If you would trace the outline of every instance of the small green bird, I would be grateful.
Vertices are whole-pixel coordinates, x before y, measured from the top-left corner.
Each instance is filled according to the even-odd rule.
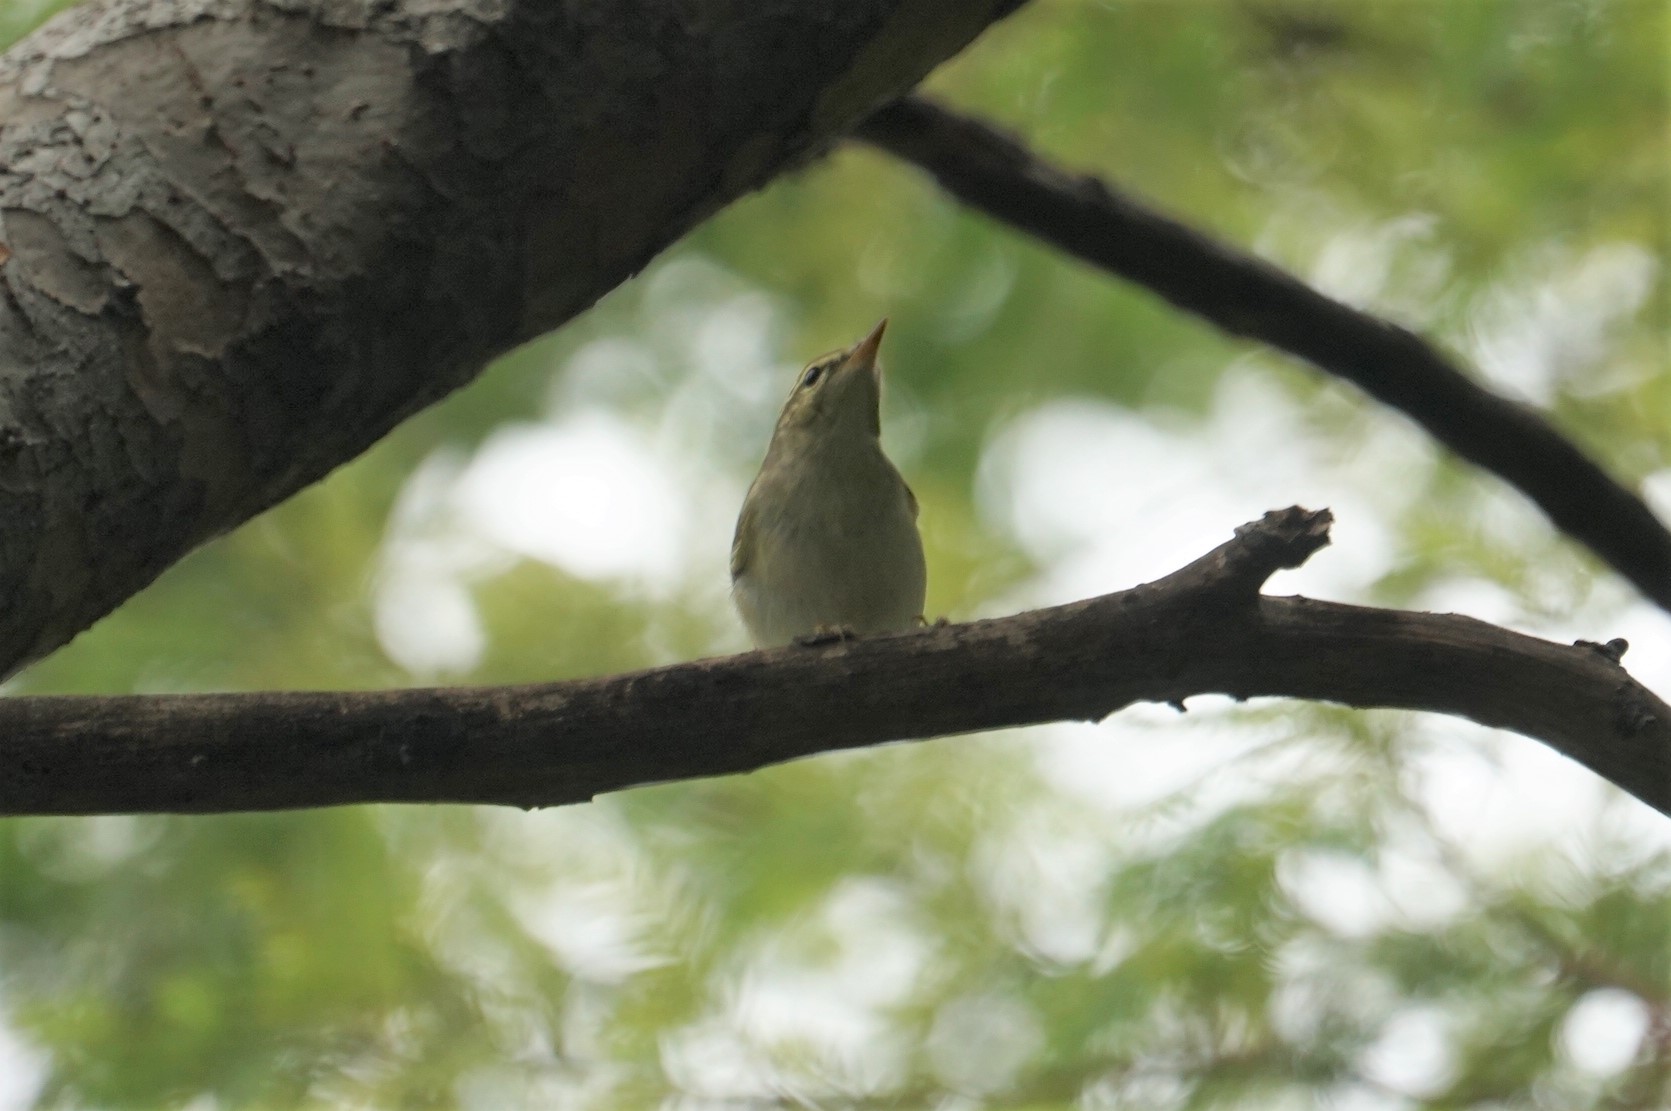
[[[819,357],[804,368],[779,417],[759,473],[747,493],[736,527],[730,561],[734,602],[756,646],[767,647],[817,633],[863,634],[909,628],[922,619],[926,580],[925,560],[916,522],[917,500],[880,445],[880,370],[877,357],[886,319],[854,347]]]

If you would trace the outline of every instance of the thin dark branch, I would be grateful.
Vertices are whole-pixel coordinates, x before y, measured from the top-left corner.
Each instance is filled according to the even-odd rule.
[[[817,752],[1056,720],[1097,720],[1135,701],[1178,702],[1192,695],[1280,696],[1448,713],[1541,739],[1663,812],[1671,814],[1671,708],[1630,678],[1617,661],[1622,645],[1556,645],[1463,617],[1370,609],[1258,593],[1272,572],[1298,564],[1327,542],[1328,513],[1289,509],[1243,527],[1225,545],[1160,581],[1103,597],[1004,618],[812,647],[794,646],[604,678],[518,687],[126,697],[23,697],[0,700],[0,814],[239,811],[376,802],[469,802],[541,806],[574,802],[637,784],[740,772]]]
[[[1095,176],[1072,174],[1039,158],[1011,136],[919,97],[909,97],[873,113],[854,133],[860,138],[927,170],[949,193],[1071,254],[1139,284],[1232,334],[1259,340],[1304,359],[1403,412],[1456,454],[1502,478],[1534,501],[1557,527],[1586,546],[1659,605],[1671,611],[1671,534],[1636,494],[1617,482],[1531,408],[1494,394],[1467,376],[1424,339],[1394,324],[1334,301],[1269,263],[1202,234],[1110,189]]]

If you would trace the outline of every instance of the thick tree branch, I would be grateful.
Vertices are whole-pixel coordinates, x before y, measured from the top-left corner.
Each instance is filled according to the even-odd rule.
[[[403,418],[468,381],[493,356],[574,316],[709,214],[825,148],[879,103],[898,96],[1019,0],[612,0],[88,0],[0,57],[0,523],[0,676],[60,645],[202,540],[229,529],[358,454]]]
[[[1078,257],[1141,285],[1234,335],[1256,339],[1298,356],[1406,414],[1452,451],[1519,488],[1565,533],[1584,544],[1652,600],[1671,611],[1671,534],[1638,496],[1617,482],[1531,408],[1501,397],[1474,382],[1419,335],[1330,299],[1269,263],[1221,243],[1114,191],[1095,176],[1072,174],[1037,157],[1013,137],[919,97],[910,97],[873,113],[855,135],[926,170],[951,194]]]
[[[1617,660],[1621,646],[1562,646],[1458,616],[1386,611],[1259,593],[1275,570],[1298,565],[1327,541],[1328,513],[1289,509],[1243,527],[1231,541],[1165,579],[1116,594],[1005,618],[813,647],[794,646],[604,678],[509,688],[130,697],[25,697],[0,700],[0,814],[255,810],[371,802],[469,802],[541,806],[575,802],[631,785],[739,772],[822,751],[1055,720],[1096,720],[1138,700],[1177,702],[1194,695],[1281,696],[1449,713],[1539,738],[1663,812],[1671,815],[1671,708],[1628,676]]]

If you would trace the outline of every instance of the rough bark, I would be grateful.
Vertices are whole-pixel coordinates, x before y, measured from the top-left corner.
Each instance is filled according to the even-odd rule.
[[[540,806],[576,802],[631,785],[745,771],[799,756],[894,741],[1064,719],[1097,720],[1139,699],[1175,703],[1197,694],[1274,695],[1453,714],[1539,738],[1657,809],[1671,815],[1671,708],[1629,677],[1619,662],[1623,642],[1562,646],[1463,617],[1381,610],[1261,594],[1262,583],[1277,569],[1296,566],[1327,542],[1328,513],[1289,509],[1241,528],[1234,539],[1165,579],[1120,593],[1012,617],[844,642],[776,649],[605,678],[519,687],[135,697],[27,697],[0,700],[0,815],[157,811],[210,812],[381,802],[466,802]]]
[[[459,386],[496,354],[577,314],[709,213],[816,151],[882,101],[899,95],[1018,0],[97,0],[64,14],[0,60],[0,536],[0,675],[59,646],[201,541],[234,526],[362,451],[402,418]]]

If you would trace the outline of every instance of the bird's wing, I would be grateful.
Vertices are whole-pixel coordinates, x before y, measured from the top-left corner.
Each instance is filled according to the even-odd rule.
[[[730,574],[733,581],[739,578],[748,567],[749,540],[752,536],[755,525],[755,512],[752,498],[746,497],[736,525],[730,557]]]
[[[919,503],[908,483],[904,482],[902,478],[901,483],[904,489],[905,494],[911,517],[915,521],[919,516]]]

